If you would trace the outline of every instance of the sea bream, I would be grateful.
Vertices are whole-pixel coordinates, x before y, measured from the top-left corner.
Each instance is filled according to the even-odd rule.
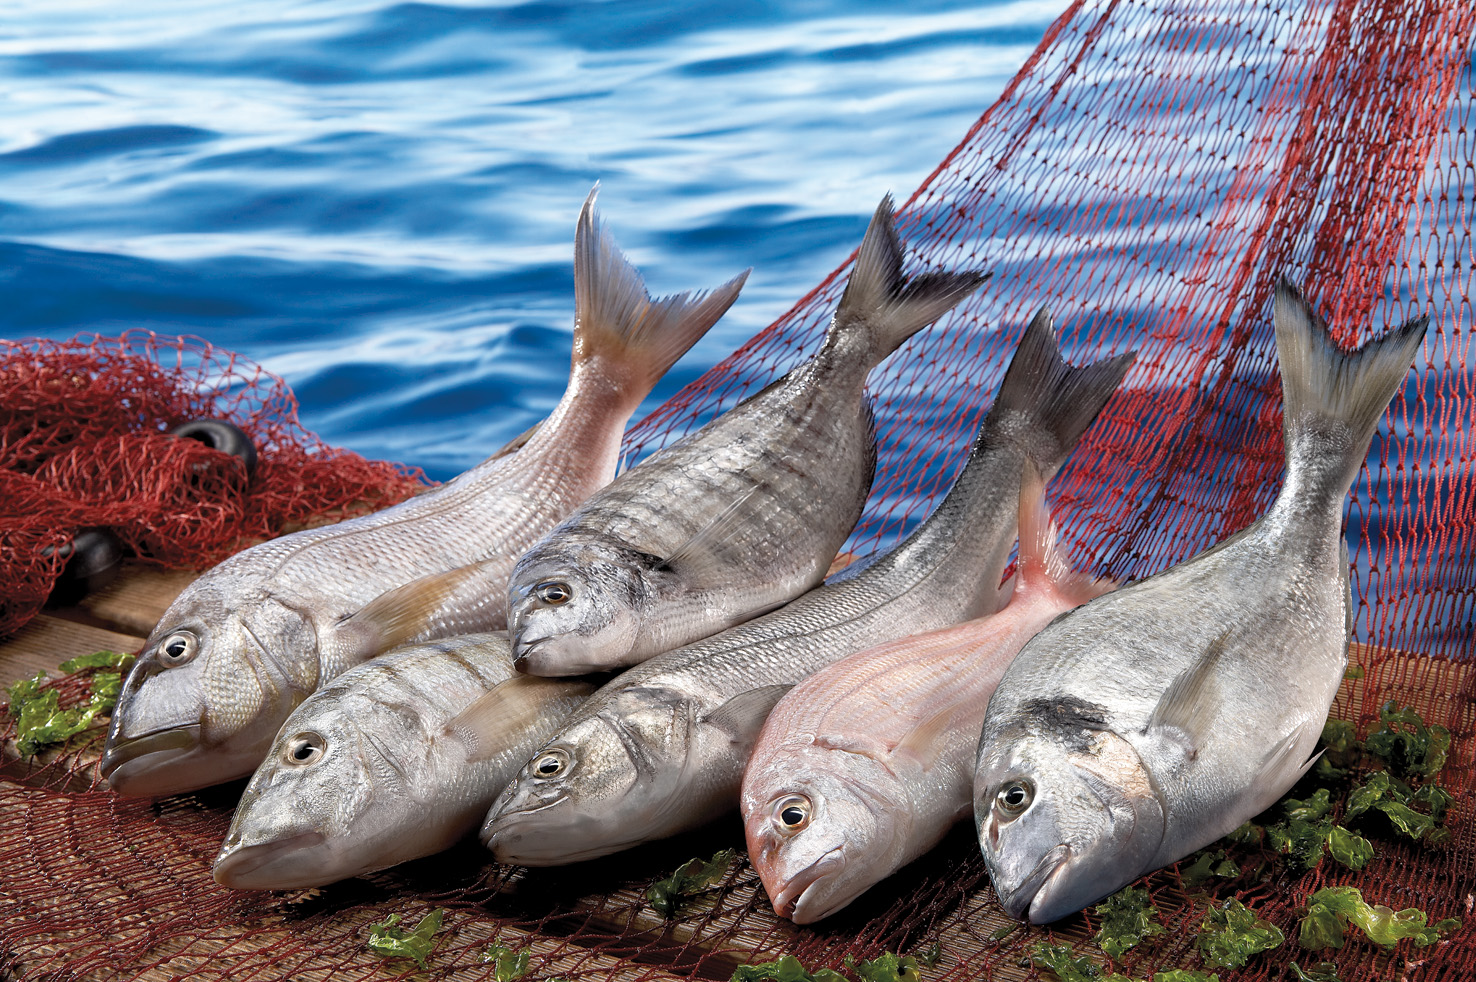
[[[507,636],[499,632],[432,641],[399,649],[343,673],[294,709],[244,792],[213,870],[217,882],[236,889],[294,889],[319,886],[445,850],[478,826],[488,806],[528,757],[594,689],[587,681],[532,678],[514,672]]]
[[[1062,361],[1048,316],[1042,312],[1028,328],[962,470],[936,511],[892,551],[873,561],[856,564],[778,611],[634,667],[601,688],[533,758],[489,812],[481,837],[500,861],[547,866],[598,856],[694,827],[737,806],[744,765],[762,725],[774,703],[795,683],[856,650],[987,614],[1000,607],[1000,580],[1016,535],[1021,470],[1028,460],[1046,476],[1055,473],[1127,371],[1132,356],[1120,356],[1077,369]]]
[[[1304,774],[1344,674],[1351,608],[1347,554],[1341,531],[1344,502],[1386,406],[1406,375],[1424,336],[1427,319],[1415,319],[1354,351],[1343,351],[1297,289],[1284,280],[1275,291],[1274,318],[1282,381],[1286,481],[1271,508],[1252,524],[1204,553],[1067,613],[1036,636],[1010,666],[990,702],[979,746],[975,806],[979,840],[998,896],[1008,914],[1042,924],[1069,915],[1141,876],[1216,840],[1275,802]]]
[[[234,555],[193,582],[164,613],[127,679],[110,727],[101,768],[113,789],[125,794],[156,795],[195,789],[248,774],[261,762],[282,721],[310,692],[353,665],[401,643],[504,627],[507,579],[517,557],[615,474],[625,423],[659,378],[733,304],[747,273],[708,293],[651,300],[638,273],[595,218],[593,193],[579,216],[575,245],[575,328],[570,382],[559,405],[516,452],[491,458],[443,486],[374,514],[277,538]]]
[[[820,583],[863,511],[875,472],[875,427],[864,387],[868,373],[901,344],[973,292],[986,279],[983,273],[927,273],[906,281],[889,195],[876,209],[822,347],[811,359],[694,433],[636,465],[587,501],[518,561],[509,586],[509,625],[520,670],[542,675],[578,674],[632,665],[772,610]]]
[[[819,921],[846,906],[876,883],[934,847],[954,824],[972,814],[974,762],[986,705],[1002,674],[1025,643],[1056,616],[1112,588],[1111,582],[1076,573],[1055,538],[1039,477],[1028,462],[1019,501],[1020,557],[1010,601],[999,612],[947,628],[900,639],[852,654],[802,681],[779,702],[766,721],[744,775],[741,803],[750,859],[762,879],[776,913],[803,925]]]

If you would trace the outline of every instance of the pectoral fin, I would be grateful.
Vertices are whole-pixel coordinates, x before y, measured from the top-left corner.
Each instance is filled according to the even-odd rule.
[[[1197,661],[1175,678],[1165,691],[1149,720],[1145,732],[1183,746],[1186,758],[1193,759],[1208,739],[1221,702],[1219,663],[1229,636],[1227,632],[1210,643]]]
[[[730,699],[717,709],[703,717],[701,722],[715,726],[727,733],[737,742],[752,742],[757,736],[769,714],[777,703],[793,686],[789,685],[771,685],[748,690]]]
[[[473,762],[490,759],[546,716],[552,703],[591,694],[595,688],[591,683],[533,676],[516,676],[494,686],[446,723],[445,730],[463,743],[467,750],[467,760]]]
[[[384,593],[338,624],[334,629],[346,649],[354,651],[363,660],[401,645],[433,637],[436,619],[456,596],[467,587],[486,578],[485,564],[477,563],[422,577]]]
[[[752,522],[754,507],[763,500],[756,497],[762,487],[756,484],[727,507],[687,541],[664,559],[663,565],[699,582],[709,579],[708,573],[723,570],[728,564],[728,556],[741,532]]]
[[[947,747],[947,733],[964,707],[955,704],[945,708],[924,720],[906,734],[893,750],[893,757],[909,759],[920,765],[924,772],[931,770]]]

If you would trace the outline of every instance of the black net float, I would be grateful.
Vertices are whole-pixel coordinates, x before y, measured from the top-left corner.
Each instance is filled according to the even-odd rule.
[[[258,457],[256,449],[250,438],[242,429],[227,421],[218,419],[207,419],[187,422],[169,431],[171,435],[194,440],[219,451],[238,457],[243,461],[248,481],[255,472]]]
[[[104,528],[81,529],[70,542],[59,547],[47,546],[42,555],[60,554],[67,562],[54,585],[47,602],[52,605],[66,605],[75,604],[88,594],[97,591],[112,582],[116,577],[125,554],[125,546],[111,530]]]

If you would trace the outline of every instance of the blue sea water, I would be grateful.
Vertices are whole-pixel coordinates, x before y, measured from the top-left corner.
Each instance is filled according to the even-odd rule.
[[[566,383],[572,307],[571,241],[575,215],[596,180],[604,217],[657,293],[712,286],[750,265],[756,269],[736,307],[656,389],[648,410],[780,315],[852,251],[881,193],[909,194],[990,105],[1066,5],[1065,0],[936,0],[906,4],[826,0],[689,4],[662,0],[398,3],[375,0],[176,0],[123,4],[76,0],[24,0],[0,24],[0,272],[5,292],[3,337],[115,334],[132,327],[199,336],[285,375],[301,401],[303,422],[330,443],[421,466],[440,480],[464,470],[548,411]]]

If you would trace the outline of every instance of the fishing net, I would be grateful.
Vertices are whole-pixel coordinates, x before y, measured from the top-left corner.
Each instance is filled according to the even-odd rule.
[[[1275,981],[1330,958],[1343,980],[1469,980],[1476,971],[1473,757],[1476,753],[1476,659],[1472,658],[1473,590],[1472,280],[1476,161],[1476,85],[1470,61],[1475,8],[1466,0],[1312,0],[1303,4],[1082,0],[1060,17],[1012,83],[901,211],[915,269],[988,268],[995,278],[964,307],[910,343],[872,379],[882,434],[879,476],[865,521],[847,547],[862,555],[895,542],[950,483],[1026,320],[1048,305],[1075,361],[1137,349],[1136,366],[1048,493],[1078,557],[1120,580],[1154,573],[1247,525],[1272,501],[1281,481],[1280,394],[1270,322],[1270,294],[1279,275],[1291,276],[1350,344],[1421,313],[1433,319],[1417,368],[1387,414],[1352,492],[1347,529],[1354,570],[1356,678],[1346,681],[1333,712],[1367,735],[1391,699],[1450,729],[1454,744],[1440,780],[1453,794],[1444,843],[1375,833],[1376,856],[1357,873],[1329,859],[1301,874],[1261,847],[1245,847],[1235,872],[1199,884],[1181,864],[1144,879],[1168,930],[1115,964],[1138,980],[1168,966],[1200,967],[1193,941],[1210,906],[1237,897],[1287,934],[1288,942],[1219,977]],[[270,897],[222,891],[208,877],[239,786],[149,803],[121,799],[97,788],[87,745],[28,763],[12,761],[0,790],[0,966],[26,978],[500,978],[497,963],[482,961],[490,942],[529,951],[528,978],[727,978],[737,964],[794,954],[809,967],[845,968],[844,958],[939,948],[926,979],[1031,978],[1030,946],[1051,939],[1102,962],[1092,912],[1048,928],[1007,930],[968,828],[825,924],[803,929],[775,919],[751,869],[739,858],[720,882],[667,921],[650,910],[643,890],[689,857],[743,843],[737,820],[577,869],[528,871],[490,864],[474,846],[317,891]],[[636,454],[664,445],[779,375],[813,350],[845,280],[843,266],[783,318],[634,429],[628,443]],[[1466,921],[1427,948],[1406,939],[1387,951],[1353,930],[1340,950],[1302,951],[1296,929],[1311,891],[1351,883],[1370,901]],[[427,969],[369,953],[370,925],[395,912],[409,925],[434,908],[447,913]],[[65,701],[83,698],[84,682],[59,681]]]
[[[83,337],[70,342],[0,342],[0,627],[0,638],[23,626],[46,601],[64,567],[72,540],[83,529],[109,529],[133,555],[165,566],[205,568],[252,540],[278,535],[293,523],[371,510],[402,500],[424,485],[421,473],[325,446],[297,422],[295,401],[283,380],[245,359],[195,339],[161,337],[137,330],[117,338]],[[192,421],[223,419],[241,428],[256,448],[258,463],[250,474],[243,459],[196,440],[173,437],[167,432]]]

